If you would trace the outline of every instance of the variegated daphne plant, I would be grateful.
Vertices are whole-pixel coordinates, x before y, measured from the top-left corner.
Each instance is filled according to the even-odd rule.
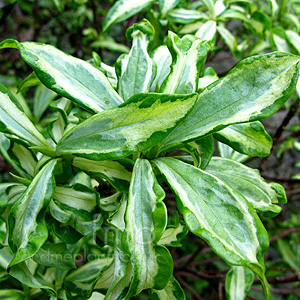
[[[0,86],[1,153],[19,174],[14,176],[14,183],[1,183],[1,217],[0,222],[1,234],[0,267],[7,280],[14,276],[24,288],[14,289],[9,287],[0,291],[8,299],[34,299],[43,293],[54,299],[129,299],[147,289],[152,300],[185,300],[184,292],[173,275],[173,260],[167,247],[177,246],[188,230],[208,243],[214,252],[232,267],[227,277],[226,288],[230,299],[240,299],[236,295],[245,295],[254,274],[261,280],[266,300],[271,296],[265,275],[264,254],[269,244],[268,235],[258,215],[275,216],[282,209],[275,203],[286,203],[284,189],[276,183],[266,183],[257,171],[233,160],[214,156],[214,138],[249,156],[267,156],[271,147],[271,139],[259,121],[274,114],[293,93],[297,82],[299,57],[290,54],[277,52],[248,58],[242,61],[224,77],[203,88],[202,68],[211,45],[206,41],[187,34],[182,39],[170,31],[166,44],[149,53],[154,36],[154,29],[147,20],[128,28],[126,37],[133,41],[130,53],[119,58],[115,69],[103,63],[95,53],[93,62],[86,62],[68,55],[49,45],[11,40],[2,41],[0,48],[18,48],[21,55],[35,72],[22,83],[23,88],[39,81],[62,97],[50,104],[55,113],[49,114],[47,132],[40,121],[34,125],[36,119],[25,104],[20,102],[5,86]],[[167,185],[176,196],[177,207],[184,220],[179,220],[177,211],[172,217],[173,221],[168,223],[168,210],[164,201]],[[237,280],[242,278],[247,280],[236,285]]]

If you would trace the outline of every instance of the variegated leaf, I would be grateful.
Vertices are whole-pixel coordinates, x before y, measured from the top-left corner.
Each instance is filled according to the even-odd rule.
[[[188,231],[187,227],[183,225],[180,223],[179,222],[177,226],[169,226],[163,233],[159,241],[158,240],[158,245],[162,245],[172,247],[180,247],[182,246],[180,242],[181,239],[186,235]]]
[[[181,287],[177,280],[172,276],[164,289],[160,290],[150,289],[150,294],[151,300],[185,300],[186,298],[184,292]]]
[[[120,162],[116,161],[107,160],[99,161],[95,162],[84,158],[79,158],[75,157],[72,163],[74,166],[79,168],[87,173],[91,176],[95,178],[103,178],[107,180],[111,183],[113,187],[122,192],[128,192],[131,175],[132,166],[125,160],[120,160]]]
[[[142,290],[150,288],[161,289],[165,287],[172,273],[173,269],[172,259],[168,250],[164,247],[156,244],[160,238],[166,226],[166,207],[162,201],[165,197],[165,193],[156,180],[150,164],[147,160],[138,159],[134,168],[130,187],[125,218],[125,232],[124,241],[126,248],[130,255],[133,268],[133,276],[127,296],[129,298],[140,293]]]
[[[116,64],[116,72],[118,76],[118,92],[125,101],[137,93],[149,92],[152,83],[156,72],[156,66],[153,60],[149,55],[147,51],[149,44],[153,41],[154,35],[154,29],[150,22],[144,19],[141,23],[135,24],[126,31],[126,35],[129,40],[132,40],[132,46],[129,54],[121,57]]]
[[[203,40],[210,41],[214,44],[214,39],[215,41],[217,27],[216,25],[216,21],[212,20],[210,20],[201,25],[201,26],[195,34],[195,36]]]
[[[48,143],[42,135],[36,128],[28,118],[24,112],[20,109],[20,105],[18,105],[18,101],[8,89],[4,86],[0,84],[0,131],[13,134],[33,145],[44,147],[50,147]]]
[[[111,265],[113,259],[109,257],[104,258],[100,258],[86,263],[82,266],[68,275],[64,281],[64,286],[66,290],[68,300],[75,299],[73,300],[80,299],[89,299],[93,293],[94,287],[98,280],[101,276],[104,271]]]
[[[226,277],[225,287],[227,298],[229,300],[243,300],[245,299],[254,279],[254,275],[253,272],[246,267],[240,266],[233,266],[227,274]]]
[[[242,61],[223,78],[208,86],[200,95],[195,105],[192,110],[182,123],[177,126],[163,143],[162,150],[182,142],[183,141],[189,141],[222,129],[231,124],[240,123],[258,120],[269,117],[275,113],[285,102],[294,91],[298,75],[298,64],[300,58],[291,54],[275,52],[258,56],[251,57]]]
[[[0,48],[18,48],[22,57],[33,69],[38,77],[44,85],[53,90],[62,96],[70,99],[79,105],[92,112],[97,112],[114,107],[123,102],[119,95],[114,90],[108,80],[102,72],[88,63],[84,61],[66,54],[65,53],[50,45],[31,42],[24,42],[20,43],[14,40],[6,40],[0,43]]]
[[[173,158],[166,158],[153,159],[154,163],[159,169],[176,195],[178,207],[191,231],[205,240],[217,254],[229,263],[235,265],[246,266],[256,273],[262,281],[264,287],[266,299],[269,299],[269,293],[268,286],[264,272],[265,272],[264,260],[263,256],[269,245],[268,235],[263,225],[254,210],[242,195],[233,189],[215,176],[197,168]]]
[[[229,159],[218,157],[213,157],[210,163],[206,169],[207,172],[217,177],[239,192],[245,197],[255,210],[265,212],[269,211],[277,214],[281,211],[281,207],[271,203],[282,203],[286,202],[286,198],[282,199],[282,195],[284,195],[284,189],[281,187],[282,192],[277,193],[277,189],[281,186],[273,183],[268,183],[260,176],[259,171],[250,168],[238,162]]]
[[[300,55],[300,38],[299,34],[298,34],[294,31],[290,30],[286,30],[285,33],[289,42],[290,42]]]
[[[193,23],[200,20],[206,19],[207,17],[205,14],[199,11],[190,9],[178,8],[179,9],[175,9],[170,12],[167,17],[170,21],[177,23],[184,24],[188,24]]]
[[[223,143],[227,144],[237,151],[250,157],[257,156],[265,157],[269,155],[272,147],[273,142],[271,137],[269,135],[265,130],[264,126],[258,121],[254,121],[254,122],[238,124],[231,125],[216,133],[214,135],[215,138]]]
[[[152,57],[157,66],[157,70],[156,75],[153,82],[151,86],[151,92],[155,92],[159,90],[163,82],[166,78],[171,70],[170,67],[172,61],[172,57],[170,52],[167,47],[168,46],[161,46],[157,48],[156,48],[154,52]]]
[[[103,26],[103,31],[105,32],[109,30],[112,25],[123,21],[134,15],[153,3],[154,3],[154,0],[118,0],[109,11],[105,19]]]
[[[203,67],[206,57],[208,49],[207,43],[190,35],[185,35],[182,39],[170,31],[167,40],[167,44],[172,56],[171,71],[161,86],[160,92],[165,93],[187,94],[197,91],[199,75]]]
[[[47,225],[45,221],[45,211],[50,201],[54,188],[54,172],[57,161],[52,159],[50,162],[46,164],[40,172],[36,175],[31,183],[23,194],[13,205],[9,214],[8,220],[9,222],[9,244],[15,255],[13,259],[10,263],[10,266],[15,265],[33,256],[46,241],[48,236]]]
[[[118,107],[101,113],[91,117],[85,121],[68,131],[57,145],[57,155],[71,155],[83,157],[95,160],[115,159],[127,156],[132,153],[143,151],[155,145],[166,137],[170,132],[186,115],[193,105],[196,98],[195,94],[187,95],[138,94]]]
[[[163,18],[174,8],[176,7],[179,2],[179,0],[159,0],[159,6],[161,14]]]
[[[212,0],[201,0],[207,8],[210,14],[210,16],[213,20],[216,16],[215,9],[215,4],[214,2],[216,1]]]
[[[72,187],[60,186],[56,186],[52,198],[56,200],[65,206],[70,210],[92,212],[96,206],[99,201],[99,195],[96,191],[89,188],[81,184],[76,184]]]

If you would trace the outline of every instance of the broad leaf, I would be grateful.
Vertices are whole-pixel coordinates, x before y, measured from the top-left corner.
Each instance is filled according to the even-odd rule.
[[[114,107],[123,102],[122,100],[114,90],[108,80],[102,72],[88,63],[84,61],[66,54],[65,53],[50,45],[31,42],[24,42],[20,43],[14,40],[6,40],[0,43],[0,48],[18,48],[22,57],[33,69],[40,80],[46,87],[53,90],[60,95],[70,99],[79,105],[92,112],[97,112]]]
[[[177,280],[172,276],[164,289],[160,290],[150,289],[150,294],[151,300],[185,300],[186,298],[184,292],[181,287]]]
[[[140,293],[142,290],[150,288],[161,289],[165,287],[172,273],[173,269],[172,259],[169,252],[165,247],[156,245],[166,226],[166,207],[162,201],[166,195],[157,182],[150,164],[147,160],[138,159],[134,168],[130,187],[125,218],[125,232],[124,240],[127,250],[130,254],[133,270],[133,276],[127,296],[129,298]]]
[[[118,0],[109,11],[105,19],[103,26],[103,30],[104,32],[108,31],[113,24],[124,21],[125,20],[139,12],[151,4],[154,3],[154,0]]]
[[[170,147],[184,141],[193,140],[213,132],[219,131],[229,125],[263,119],[271,116],[281,107],[294,91],[298,75],[298,64],[300,58],[291,54],[274,52],[276,53],[267,54],[248,58],[242,61],[223,78],[210,85],[200,94],[194,107],[190,113],[181,124],[177,126],[163,143],[163,149]]]
[[[227,144],[237,151],[243,154],[247,155],[251,157],[255,156],[259,156],[264,157],[269,155],[272,147],[273,142],[271,137],[269,135],[265,130],[263,125],[258,121],[254,121],[254,122],[238,124],[231,125],[218,132],[214,134],[215,138],[223,143]]]
[[[240,266],[233,266],[227,274],[226,277],[225,287],[227,298],[229,300],[244,300],[254,280],[254,276],[253,272],[246,267]]]
[[[140,23],[134,25],[126,31],[126,35],[129,40],[132,40],[132,46],[129,54],[121,57],[116,64],[116,72],[118,76],[118,91],[120,96],[125,100],[126,100],[133,96],[134,94],[148,92],[155,76],[156,68],[154,61],[148,54],[147,50],[154,37],[154,28],[146,19]]]
[[[230,264],[242,266],[247,266],[257,274],[263,282],[266,298],[269,297],[268,285],[264,273],[265,269],[263,256],[269,245],[268,235],[263,225],[254,210],[242,195],[216,177],[202,170],[173,158],[160,158],[153,161],[164,176],[175,193],[179,210],[183,215],[186,223],[192,232],[207,241],[207,242],[216,253]]]
[[[45,211],[50,201],[54,188],[54,183],[53,176],[56,163],[56,160],[52,160],[43,167],[43,168],[35,177],[22,196],[13,204],[8,218],[9,224],[9,244],[15,255],[10,264],[11,267],[33,256],[46,241],[48,236],[47,225],[45,221]]]
[[[137,94],[123,104],[116,108],[101,113],[91,117],[67,132],[60,141],[57,146],[57,154],[61,155],[65,154],[84,157],[95,160],[115,159],[127,156],[132,153],[143,151],[155,145],[166,137],[170,132],[186,114],[193,105],[196,98],[195,94],[185,95]]]
[[[7,133],[11,133],[28,142],[33,145],[44,147],[50,147],[45,139],[28,118],[25,113],[21,110],[17,100],[9,90],[4,86],[0,84],[0,131]]]
[[[207,43],[190,35],[185,35],[182,39],[170,31],[167,40],[167,45],[172,55],[171,71],[161,86],[160,92],[167,93],[187,94],[197,91],[199,75],[203,67],[206,57],[208,49]]]

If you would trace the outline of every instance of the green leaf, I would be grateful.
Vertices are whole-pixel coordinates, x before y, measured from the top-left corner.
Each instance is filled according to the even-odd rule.
[[[43,114],[49,106],[49,105],[57,96],[58,95],[51,90],[42,85],[40,85],[36,88],[34,96],[33,113],[35,117],[39,120]]]
[[[287,241],[283,239],[278,239],[277,242],[280,253],[283,258],[284,261],[299,274],[300,272],[299,253],[300,252],[297,253],[296,251],[299,251],[297,246],[293,248],[291,244]]]
[[[74,166],[79,168],[87,173],[91,176],[95,178],[101,178],[105,179],[110,182],[111,185],[116,189],[122,192],[128,192],[131,176],[131,172],[128,167],[128,165],[124,163],[120,160],[120,162],[116,161],[107,160],[99,161],[92,161],[88,159],[75,157],[72,163]]]
[[[300,54],[300,36],[294,31],[290,30],[286,30],[285,33],[287,37],[287,39],[292,46],[297,50],[298,54]]]
[[[195,34],[195,36],[203,40],[210,41],[211,41],[213,45],[215,40],[217,27],[216,25],[216,21],[210,20],[201,25],[201,26]]]
[[[219,79],[219,78],[215,70],[211,67],[207,67],[203,72],[202,77],[199,78],[198,85],[198,90],[202,90],[201,91],[209,85],[213,83],[214,82]]]
[[[253,272],[246,267],[240,266],[233,266],[227,274],[226,276],[225,287],[227,298],[229,300],[244,300],[254,280],[254,276]]]
[[[33,145],[44,147],[49,147],[49,144],[28,118],[24,112],[18,108],[18,101],[6,87],[0,84],[0,131],[7,133],[11,133],[28,142]]]
[[[277,194],[273,188],[273,184],[267,183],[260,175],[259,171],[250,168],[238,162],[229,159],[218,157],[213,157],[210,163],[206,169],[207,172],[217,177],[228,185],[242,194],[252,206],[255,210],[263,212],[269,211],[277,214],[281,211],[281,207],[271,203],[281,203],[280,197]]]
[[[189,114],[181,124],[175,128],[163,143],[162,150],[178,144],[184,141],[190,141],[213,132],[219,131],[229,125],[237,123],[241,123],[263,119],[271,116],[281,107],[294,91],[298,75],[298,67],[299,57],[290,54],[274,52],[274,53],[251,57],[243,60],[223,78],[208,86],[199,96],[195,105]]]
[[[140,293],[142,290],[150,288],[161,289],[165,287],[168,282],[173,270],[173,264],[171,256],[167,249],[163,247],[155,244],[160,238],[166,226],[166,207],[162,201],[165,197],[165,193],[156,180],[150,164],[147,160],[138,159],[134,168],[130,187],[125,218],[125,234],[123,239],[127,250],[130,254],[133,270],[133,276],[127,296],[129,298]]]
[[[206,19],[207,17],[205,14],[199,11],[190,9],[179,8],[173,10],[169,13],[167,18],[171,21],[177,23],[184,24],[188,24],[193,23],[200,20]]]
[[[263,282],[266,299],[269,299],[269,294],[268,285],[264,273],[265,269],[263,256],[269,245],[268,235],[263,225],[254,210],[242,195],[216,177],[202,170],[173,158],[157,158],[153,162],[159,169],[166,179],[176,196],[179,210],[183,215],[186,223],[192,232],[204,239],[217,254],[230,264],[242,266],[246,266],[256,273]]]
[[[163,18],[172,10],[176,7],[179,2],[179,0],[159,0],[159,7],[161,14]]]
[[[88,299],[92,295],[95,285],[102,274],[111,264],[113,259],[108,257],[106,258],[100,258],[86,263],[82,266],[68,275],[65,279],[64,284],[66,291],[68,299],[77,299],[75,300],[84,299]]]
[[[207,8],[210,14],[210,16],[213,20],[214,19],[216,15],[215,10],[215,4],[214,2],[216,1],[212,0],[201,0]]]
[[[181,287],[177,280],[172,276],[164,289],[160,290],[150,289],[150,294],[151,300],[185,300],[186,298],[184,292]]]
[[[34,178],[33,180],[21,197],[14,203],[8,216],[9,226],[9,244],[15,255],[13,259],[10,263],[10,266],[15,265],[33,256],[46,241],[48,236],[47,225],[45,221],[45,211],[50,201],[54,188],[54,181],[53,177],[55,166],[57,162],[56,160],[50,160]]]
[[[109,11],[104,21],[103,28],[103,32],[107,32],[110,28],[111,26],[115,24],[123,21],[127,19],[136,14],[153,3],[154,3],[154,0],[118,0]]]
[[[236,55],[237,49],[237,40],[236,38],[229,30],[222,26],[217,26],[217,30],[218,32],[224,40],[226,44],[230,50],[233,55]]]
[[[79,211],[92,212],[96,206],[96,204],[99,200],[99,195],[96,191],[89,188],[81,184],[76,184],[71,187],[61,186],[56,186],[52,198],[56,200],[71,210]]]
[[[114,107],[123,102],[119,96],[114,90],[108,80],[102,72],[88,63],[84,61],[66,54],[51,45],[42,44],[31,42],[24,42],[20,43],[14,40],[6,40],[0,43],[0,48],[18,48],[22,57],[33,69],[40,81],[48,88],[53,90],[60,95],[69,99],[86,109],[93,112],[97,112]]]
[[[14,265],[10,268],[9,274],[13,277],[15,278],[25,285],[25,286],[37,289],[43,289],[50,290],[55,296],[55,292],[52,285],[48,282],[40,275],[38,278],[32,274],[27,265],[26,262],[21,262],[20,264]]]
[[[190,35],[185,35],[182,39],[170,31],[167,40],[167,45],[172,55],[171,71],[161,86],[160,92],[165,93],[187,94],[197,91],[199,75],[203,67],[206,57],[208,49],[207,43]]]
[[[209,163],[213,155],[214,151],[214,139],[212,135],[210,135],[196,141],[197,147],[199,151],[201,158],[201,163],[200,167],[201,169],[205,169]]]
[[[26,77],[19,86],[17,91],[18,93],[27,88],[30,87],[38,85],[40,82],[39,78],[38,78],[34,72],[33,72],[27,77]]]
[[[177,226],[171,226],[166,229],[163,233],[162,236],[158,242],[158,245],[161,245],[171,247],[180,247],[182,246],[180,242],[181,239],[187,234],[188,230],[186,226],[184,226],[180,223],[179,222]]]
[[[149,92],[152,83],[156,72],[156,67],[154,61],[148,54],[147,50],[154,37],[154,29],[150,22],[144,19],[141,23],[135,24],[126,31],[126,35],[132,42],[132,46],[128,55],[124,55],[121,59],[119,59],[116,65],[116,72],[118,76],[118,91],[120,96],[125,100],[126,100],[138,93]]]
[[[67,132],[60,141],[57,146],[57,155],[63,155],[65,154],[84,157],[95,160],[115,159],[127,156],[132,153],[143,151],[155,145],[166,137],[169,133],[187,113],[193,105],[196,98],[195,94],[187,95],[138,94],[118,107],[101,113],[91,117]]]
[[[22,291],[13,289],[3,289],[1,290],[0,291],[0,299],[11,300],[23,300],[25,296],[24,295]]]
[[[243,154],[247,155],[251,157],[256,156],[264,157],[269,155],[272,147],[273,142],[271,137],[269,135],[265,130],[264,126],[258,121],[254,121],[254,122],[238,124],[231,125],[216,133],[214,135],[215,138],[223,143],[227,144],[235,150]]]
[[[57,243],[55,244],[45,244],[35,253],[33,257],[32,257],[35,262],[41,265],[50,266],[63,270],[68,270],[72,268],[76,268],[74,260],[74,258],[63,243]]]
[[[168,46],[161,46],[157,48],[156,48],[153,54],[153,59],[157,66],[157,70],[156,75],[153,82],[151,86],[151,92],[159,91],[160,88],[163,82],[166,78],[171,70],[170,67],[172,60],[172,58],[170,52],[167,47]]]

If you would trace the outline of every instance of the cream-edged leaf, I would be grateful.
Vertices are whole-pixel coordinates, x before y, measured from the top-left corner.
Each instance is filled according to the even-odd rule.
[[[0,48],[18,48],[23,59],[31,66],[42,83],[50,89],[62,96],[71,99],[80,106],[92,112],[97,112],[114,107],[122,103],[123,101],[113,88],[103,73],[99,70],[83,60],[70,56],[50,45],[43,44],[32,42],[20,42],[13,40],[6,40],[0,43]]]

